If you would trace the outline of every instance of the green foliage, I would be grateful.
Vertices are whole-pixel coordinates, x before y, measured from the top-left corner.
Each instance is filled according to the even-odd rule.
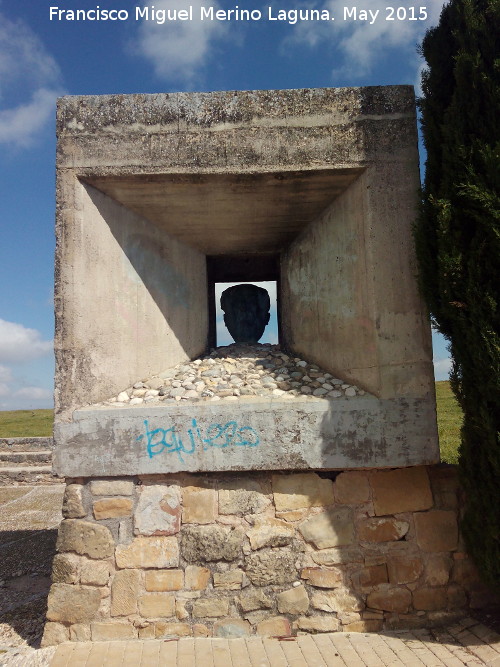
[[[51,437],[53,433],[53,419],[54,411],[51,409],[43,410],[28,410],[6,411],[0,411],[0,438],[25,437]]]
[[[415,231],[422,285],[435,325],[448,338],[454,365],[450,382],[464,414],[459,464],[468,502],[462,526],[469,550],[486,579],[500,585],[500,347],[499,343],[500,183],[500,0],[452,0],[443,10],[438,26],[427,32],[421,50],[429,67],[423,75],[422,125],[427,155],[426,174],[421,215]]]

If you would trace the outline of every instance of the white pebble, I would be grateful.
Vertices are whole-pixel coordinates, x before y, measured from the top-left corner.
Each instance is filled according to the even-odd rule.
[[[135,397],[130,400],[130,405],[136,405],[141,404],[144,402],[142,397]]]

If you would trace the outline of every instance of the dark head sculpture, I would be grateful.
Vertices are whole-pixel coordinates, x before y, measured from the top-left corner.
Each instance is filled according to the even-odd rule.
[[[270,299],[267,290],[252,284],[239,284],[231,287],[222,292],[220,301],[221,307],[224,312],[224,321],[229,332],[236,343],[256,343],[262,336],[270,317]]]

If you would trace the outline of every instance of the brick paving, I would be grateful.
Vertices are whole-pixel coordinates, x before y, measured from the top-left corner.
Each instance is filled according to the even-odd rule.
[[[192,638],[99,642],[65,643],[58,646],[49,667],[192,667],[429,667],[481,667],[500,667],[500,635],[468,617],[452,626],[431,630],[395,631],[376,634],[354,633],[332,633],[283,638],[246,637],[234,639],[212,638]]]

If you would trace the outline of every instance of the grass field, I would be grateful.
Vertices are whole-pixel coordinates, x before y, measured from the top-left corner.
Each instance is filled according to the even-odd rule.
[[[45,409],[43,410],[28,410],[6,411],[0,411],[0,438],[23,437],[52,436],[53,416],[53,409]]]
[[[437,413],[438,417],[438,428],[442,461],[449,463],[458,463],[458,449],[460,437],[460,429],[462,418],[461,411],[450,389],[449,381],[436,382]],[[19,411],[0,411],[0,438],[19,437],[50,436],[52,432],[53,410],[21,410]]]
[[[458,450],[460,442],[460,430],[462,422],[462,412],[452,392],[448,381],[436,382],[436,396],[438,428],[441,456],[442,462],[458,464]]]

